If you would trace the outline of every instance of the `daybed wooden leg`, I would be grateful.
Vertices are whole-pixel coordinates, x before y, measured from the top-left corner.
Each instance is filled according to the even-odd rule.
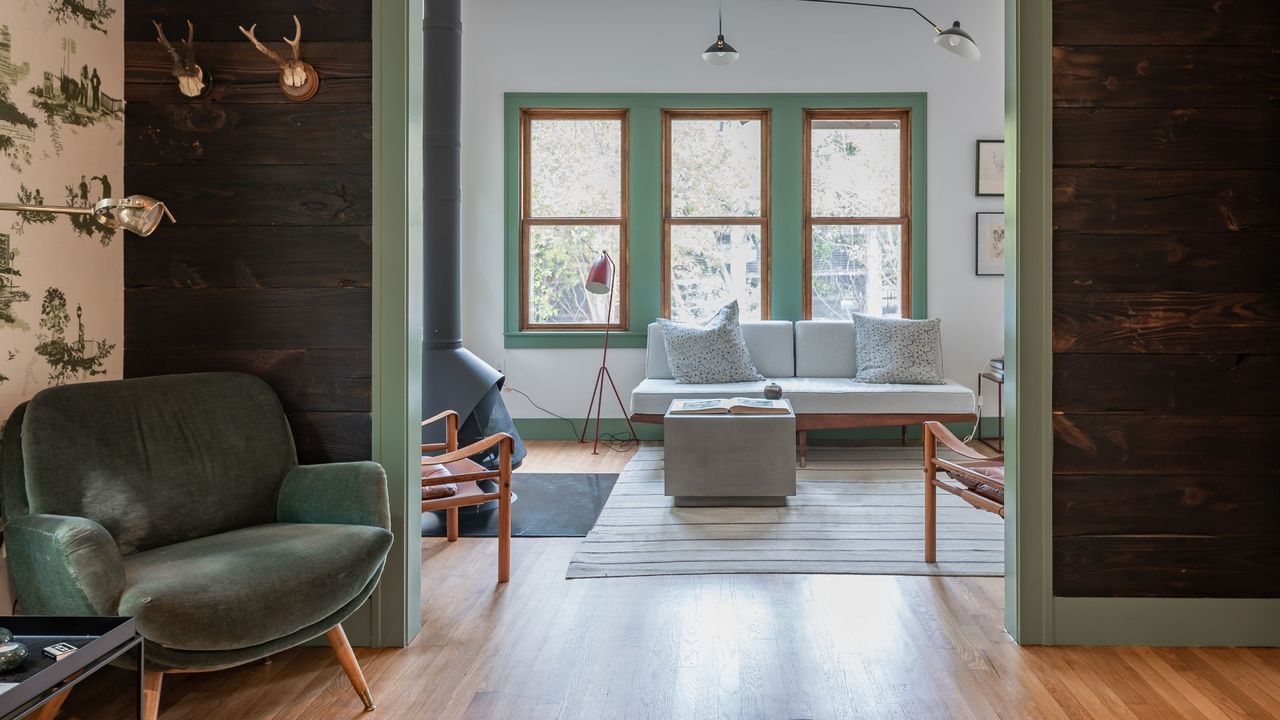
[[[340,623],[326,632],[326,637],[335,653],[340,664],[364,705],[366,711],[372,711],[376,708],[366,681],[357,659]]]
[[[937,470],[934,461],[936,454],[936,441],[930,429],[927,425],[923,427],[924,483],[924,562],[929,563],[936,563],[936,491],[934,485]]]
[[[901,445],[906,447],[907,443],[907,437],[908,427],[904,424],[901,428]]]
[[[806,467],[807,459],[807,431],[797,431],[797,441],[799,460],[799,467],[803,468]]]
[[[159,671],[143,671],[143,720],[156,720],[159,712],[161,689],[163,678],[163,673]]]
[[[459,509],[455,507],[447,509],[447,541],[452,542],[457,541],[459,536]]]
[[[32,720],[53,720],[58,714],[61,708],[68,698],[70,694],[70,689],[52,699],[44,705],[31,716]]]

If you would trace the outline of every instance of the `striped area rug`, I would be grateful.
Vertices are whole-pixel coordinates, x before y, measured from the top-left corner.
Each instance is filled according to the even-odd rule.
[[[798,470],[798,491],[785,508],[676,508],[663,493],[663,446],[645,444],[626,465],[596,523],[569,564],[567,579],[659,575],[772,573],[1003,576],[1003,522],[998,516],[975,509],[945,492],[938,491],[938,563],[923,563],[923,484],[922,453],[919,447],[880,447],[810,448],[808,467]]]

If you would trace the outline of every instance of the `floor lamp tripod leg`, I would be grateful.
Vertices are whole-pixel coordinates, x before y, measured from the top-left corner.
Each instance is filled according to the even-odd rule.
[[[592,409],[596,403],[597,395],[602,389],[602,375],[604,370],[603,366],[598,371],[596,380],[593,386],[593,393],[589,402],[587,412],[584,417],[584,422],[579,442],[584,445]]]
[[[598,454],[598,448],[600,432],[600,427],[604,394],[603,389],[604,380],[607,373],[607,367],[602,364],[598,377],[598,387],[595,426],[595,436],[592,455]]]
[[[610,373],[606,367],[603,372],[607,378],[620,407],[633,439],[638,443],[639,439],[629,416],[629,412],[627,407],[624,403]]]

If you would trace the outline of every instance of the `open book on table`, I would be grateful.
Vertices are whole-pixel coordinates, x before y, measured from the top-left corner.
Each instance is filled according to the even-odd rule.
[[[669,411],[672,414],[786,414],[792,411],[784,400],[772,400],[768,399],[735,397],[724,399],[677,399],[673,401]]]

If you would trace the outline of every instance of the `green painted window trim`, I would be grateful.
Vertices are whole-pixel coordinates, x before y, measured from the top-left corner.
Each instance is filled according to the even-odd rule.
[[[847,109],[908,108],[911,112],[911,268],[911,317],[927,317],[928,264],[927,93],[749,94],[668,94],[506,93],[504,114],[505,268],[505,348],[592,348],[601,346],[602,331],[520,331],[519,311],[520,109],[525,108],[626,108],[630,109],[629,331],[610,333],[610,342],[618,347],[644,348],[647,325],[661,315],[661,111],[665,108],[768,108],[771,112],[771,302],[773,319],[803,320],[803,218],[802,197],[803,157],[803,111],[808,108],[842,108]]]

